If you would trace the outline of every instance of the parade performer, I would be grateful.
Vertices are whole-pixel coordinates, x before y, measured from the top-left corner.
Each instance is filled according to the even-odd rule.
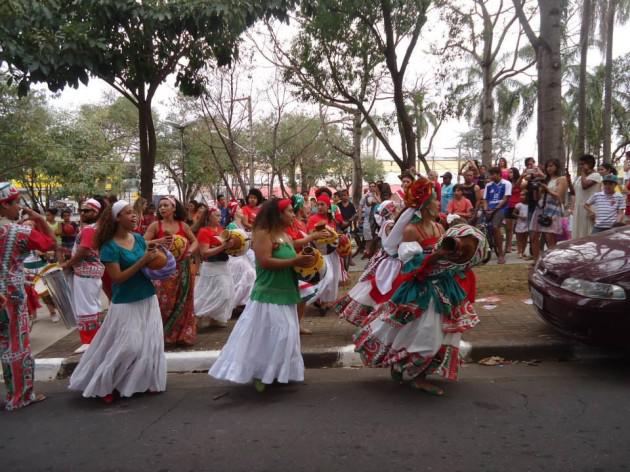
[[[137,222],[137,215],[126,201],[120,200],[104,210],[97,226],[95,241],[100,250],[100,258],[112,280],[112,300],[105,320],[80,360],[70,379],[69,389],[82,392],[83,397],[100,397],[107,403],[111,403],[117,395],[128,397],[141,392],[160,392],[166,390],[166,365],[162,322],[158,302],[153,284],[140,270],[158,256],[155,244],[147,245],[142,236],[134,232]]]
[[[327,267],[326,273],[323,279],[319,284],[319,288],[317,294],[309,300],[308,304],[314,304],[319,308],[321,313],[324,314],[328,308],[334,304],[338,297],[338,292],[339,284],[343,278],[343,271],[341,259],[336,250],[324,255],[324,257]],[[327,193],[322,192],[317,198],[318,213],[309,217],[307,228],[308,234],[316,231],[320,231],[322,227],[334,231],[335,224],[335,220],[331,212],[331,202]]]
[[[177,262],[177,269],[174,274],[164,280],[155,280],[155,285],[160,306],[164,327],[165,343],[170,344],[193,345],[196,340],[196,320],[194,314],[194,279],[191,266],[191,256],[197,249],[197,240],[190,228],[185,222],[186,214],[184,207],[172,195],[160,198],[158,206],[159,215],[158,220],[149,226],[144,236],[145,240],[163,245],[169,250],[173,244],[175,234],[187,240],[187,248]]]
[[[380,226],[378,236],[382,242],[382,247],[370,260],[355,286],[335,304],[334,310],[340,317],[357,326],[361,326],[368,317],[376,305],[388,299],[391,295],[392,285],[401,270],[402,264],[398,256],[399,245],[402,241],[403,234],[406,223],[402,222],[396,226],[396,231],[392,230],[394,226],[394,220],[397,209],[395,202],[388,200],[381,203],[374,218]]]
[[[295,250],[298,254],[308,244],[317,239],[326,237],[329,234],[325,231],[315,231],[308,235],[307,228],[303,221],[305,217],[304,212],[305,212],[304,205],[305,201],[303,195],[296,194],[291,197],[292,206],[295,216],[291,225],[284,230],[291,238]],[[300,334],[312,335],[312,331],[302,326],[306,306],[306,302],[316,294],[319,289],[319,287],[306,282],[299,282],[299,288],[301,300],[297,307],[298,316],[300,324]]]
[[[35,223],[36,229],[17,224],[21,208],[19,204],[20,195],[17,189],[6,182],[0,182],[0,355],[6,392],[5,410],[14,410],[45,399],[45,395],[33,393],[35,364],[31,353],[29,331],[29,318],[24,287],[23,259],[33,250],[45,252],[55,249],[55,236],[43,217],[29,208],[22,209]]]
[[[225,251],[233,246],[234,240],[221,241],[220,236],[223,231],[220,222],[221,215],[218,208],[213,207],[208,209],[208,225],[199,230],[198,239],[201,262],[200,274],[196,281],[195,288],[194,309],[199,327],[204,327],[213,323],[218,326],[225,327],[234,307],[232,284],[232,278],[228,268],[229,256]]]
[[[411,187],[406,196],[407,208],[398,221],[406,224],[398,253],[404,267],[394,283],[395,291],[389,300],[376,306],[370,317],[355,335],[355,350],[360,354],[365,365],[376,367],[390,367],[393,379],[400,381],[407,380],[412,387],[435,395],[441,395],[445,392],[439,387],[426,381],[426,375],[435,374],[451,380],[457,379],[460,362],[459,347],[462,333],[474,327],[479,321],[472,304],[474,300],[474,279],[470,267],[479,263],[487,252],[487,242],[480,231],[468,225],[456,225],[444,235],[440,226],[434,222],[439,212],[439,203],[431,182],[420,177]]]
[[[255,188],[249,190],[247,197],[247,204],[241,208],[241,212],[243,216],[242,223],[247,231],[252,231],[255,219],[259,212],[264,199],[262,194],[260,190]]]
[[[80,214],[82,226],[77,236],[70,259],[60,265],[64,269],[72,271],[72,304],[78,323],[78,330],[82,344],[90,344],[97,332],[101,322],[101,300],[102,277],[104,273],[104,265],[99,259],[98,247],[93,239],[96,232],[96,223],[102,209],[102,204],[97,199],[89,198],[81,205]]]
[[[228,261],[227,266],[232,278],[232,292],[234,308],[239,312],[243,309],[248,300],[256,278],[253,252],[249,247],[243,255],[230,255]],[[244,217],[239,206],[238,201],[232,199],[228,204],[228,218],[230,221],[226,228],[231,231],[236,230],[242,231],[249,243],[251,239],[251,233],[247,231],[243,222]]]
[[[253,380],[257,390],[262,391],[275,380],[281,383],[292,381],[302,381],[304,377],[304,366],[300,346],[299,327],[296,306],[300,301],[295,266],[306,267],[313,263],[312,256],[296,254],[290,238],[284,230],[293,223],[294,213],[289,199],[281,200],[271,199],[264,204],[255,222],[253,242],[256,259],[256,281],[251,297],[220,354],[209,373],[213,377],[238,383],[247,383]]]

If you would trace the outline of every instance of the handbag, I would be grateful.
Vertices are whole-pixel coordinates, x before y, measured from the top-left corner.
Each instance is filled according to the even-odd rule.
[[[543,227],[547,227],[551,226],[553,221],[551,216],[545,215],[544,212],[546,205],[547,198],[547,194],[546,192],[543,198],[543,203],[542,207],[538,207],[542,210],[542,214],[538,215],[537,221],[540,226]]]

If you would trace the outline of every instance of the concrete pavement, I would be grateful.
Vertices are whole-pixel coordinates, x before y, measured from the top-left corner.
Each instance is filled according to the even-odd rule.
[[[626,430],[630,417],[627,399],[630,384],[627,365],[602,362],[545,362],[535,367],[521,365],[498,367],[465,365],[458,383],[441,383],[447,391],[441,399],[392,383],[385,369],[326,369],[306,370],[306,383],[272,387],[258,395],[251,385],[239,386],[218,382],[203,374],[169,374],[167,391],[159,395],[140,395],[107,406],[95,399],[82,399],[78,393],[67,391],[67,381],[45,382],[36,386],[49,396],[46,401],[15,412],[0,412],[0,452],[3,470],[14,472],[130,471],[228,471],[233,472],[292,471],[486,471],[601,471],[612,472],[628,470],[630,461]]]

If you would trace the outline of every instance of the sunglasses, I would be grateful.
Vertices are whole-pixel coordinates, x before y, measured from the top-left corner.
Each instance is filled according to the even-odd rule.
[[[90,209],[80,209],[81,214],[82,213],[93,212],[96,210]]]

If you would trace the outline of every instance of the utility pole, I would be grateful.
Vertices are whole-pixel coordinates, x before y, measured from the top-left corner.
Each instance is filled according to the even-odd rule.
[[[253,116],[252,103],[251,96],[247,96],[243,97],[232,99],[232,102],[237,102],[246,101],[247,103],[249,130],[249,186],[254,188],[254,180],[255,176],[254,167],[254,148],[253,125]]]

